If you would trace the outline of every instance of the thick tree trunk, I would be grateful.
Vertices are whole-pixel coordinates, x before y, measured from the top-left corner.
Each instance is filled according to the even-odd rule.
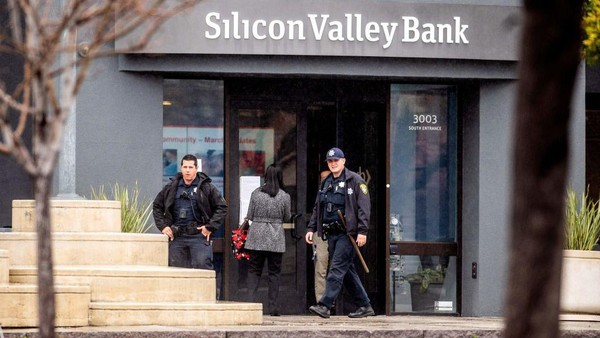
[[[40,176],[34,178],[36,210],[37,244],[38,248],[38,290],[39,296],[38,301],[39,329],[40,337],[55,337],[55,304],[53,274],[52,249],[52,237],[50,213],[50,197],[51,177]]]
[[[505,336],[509,338],[559,337],[558,327],[562,249],[564,238],[563,226],[568,156],[569,123],[571,99],[580,58],[582,0],[525,0],[524,24],[516,114],[516,129],[514,149],[514,184],[513,188],[510,269],[507,304],[505,316],[506,323]]]

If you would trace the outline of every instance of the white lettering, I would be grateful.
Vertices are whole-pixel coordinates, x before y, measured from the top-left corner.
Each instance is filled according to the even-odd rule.
[[[242,20],[242,21],[244,32],[243,36],[245,40],[248,40],[250,37],[250,25],[249,20],[245,19],[246,20]]]
[[[468,44],[469,42],[466,37],[465,34],[466,29],[468,29],[469,25],[461,25],[460,20],[461,22],[461,17],[454,17],[455,23],[455,42],[458,43],[463,43]],[[460,26],[460,30],[459,32],[459,28]]]
[[[423,32],[421,34],[421,40],[425,43],[436,43],[435,34],[435,28],[433,24],[430,23],[426,23],[422,25]]]
[[[258,26],[261,25],[264,29],[266,26],[266,21],[264,20],[256,20],[253,24],[252,28],[252,32],[255,39],[262,40],[266,39],[266,35],[258,33]]]
[[[446,42],[447,43],[453,43],[452,36],[452,26],[449,24],[439,24],[437,25],[438,31],[438,42],[442,43]],[[446,32],[446,36],[444,40],[444,31]]]
[[[362,20],[362,14],[346,13],[338,20],[330,20],[330,14],[307,14],[308,21],[300,19],[290,20],[276,19],[272,20],[243,18],[238,11],[232,11],[229,17],[222,18],[219,12],[211,12],[205,15],[206,30],[204,34],[205,39],[262,40],[268,39],[277,41],[285,39],[290,40],[306,40],[306,36],[305,25],[310,25],[314,41],[321,41],[324,37],[330,41],[335,42],[347,41],[352,42],[380,42],[383,49],[388,49],[393,44],[397,29],[402,23],[402,37],[399,37],[400,42],[412,43],[419,42],[426,44],[444,43],[451,44],[468,44],[467,32],[470,26],[461,23],[461,17],[455,16],[453,22],[447,23],[421,22],[417,16],[401,16],[402,22],[381,22]]]
[[[348,41],[355,41],[352,35],[352,21],[353,15],[351,14],[345,14],[346,19],[346,37]]]
[[[315,14],[309,14],[308,17],[310,18],[311,24],[314,34],[316,40],[319,41],[322,39],[323,32],[324,34],[325,25],[328,21],[329,15],[321,15],[321,23],[320,27],[317,27],[316,20],[315,22],[317,15]]]
[[[332,27],[329,31],[328,36],[329,40],[332,41],[344,41],[343,32],[343,26],[341,22],[337,21],[333,21],[329,24],[331,28]]]
[[[384,49],[386,49],[391,45],[395,32],[396,28],[398,24],[396,23],[389,23],[385,22],[381,24],[383,28],[385,38],[386,42],[383,46]],[[391,27],[391,29],[389,28],[387,27]]]
[[[285,30],[283,21],[278,20],[274,20],[269,23],[268,32],[269,30],[269,35],[272,39],[277,40],[278,40],[282,39],[285,34]],[[275,33],[275,26],[278,26],[278,34]]]
[[[304,22],[300,20],[292,21],[293,20],[289,20],[287,21],[289,32],[288,39],[293,40],[295,39],[295,35],[294,32],[297,31],[293,28],[295,27],[297,28],[298,36],[298,40],[304,40],[306,39],[304,33]]]
[[[380,26],[375,22],[368,22],[365,27],[365,36],[368,41],[374,42],[379,40]],[[375,36],[372,35],[375,34]]]
[[[356,40],[361,42],[365,40],[364,39],[362,35],[362,15],[358,14],[355,14],[356,22]]]
[[[239,34],[239,22],[238,18],[239,14],[238,12],[232,12],[233,22],[233,38],[236,39],[240,39],[241,37]]]
[[[215,12],[211,12],[206,15],[205,20],[206,24],[211,28],[214,29],[214,33],[210,35],[209,31],[205,31],[205,37],[208,39],[217,39],[220,35],[220,26],[212,21],[212,17],[219,21],[220,15],[220,14]]]
[[[419,40],[420,36],[420,34],[417,28],[418,28],[419,24],[419,20],[415,17],[403,16],[402,18],[404,22],[404,36],[402,40],[402,42],[415,42]],[[411,35],[412,32],[412,37]]]

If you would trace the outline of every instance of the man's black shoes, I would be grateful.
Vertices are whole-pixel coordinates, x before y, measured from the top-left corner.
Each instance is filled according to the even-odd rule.
[[[312,313],[316,314],[321,317],[324,318],[329,318],[330,316],[330,311],[326,306],[319,304],[310,306],[309,311]]]
[[[353,318],[362,318],[370,316],[375,316],[375,312],[374,311],[370,305],[366,306],[363,306],[358,308],[356,311],[349,314],[348,317]]]

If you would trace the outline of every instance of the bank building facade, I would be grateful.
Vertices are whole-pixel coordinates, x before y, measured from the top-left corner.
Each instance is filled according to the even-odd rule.
[[[346,166],[366,179],[371,198],[370,230],[363,254],[369,273],[356,264],[377,315],[435,314],[470,316],[502,316],[507,280],[509,215],[514,118],[522,12],[520,1],[347,1],[205,0],[192,9],[167,21],[145,50],[96,61],[76,103],[76,120],[72,121],[74,194],[89,198],[91,188],[118,182],[131,186],[137,181],[143,196],[152,199],[177,171],[185,153],[199,157],[201,170],[210,176],[226,198],[229,208],[226,224],[214,236],[215,263],[220,300],[238,300],[245,290],[246,262],[232,258],[229,235],[245,215],[249,194],[259,183],[267,165],[280,165],[296,218],[285,226],[287,248],[283,258],[280,295],[282,314],[307,314],[308,307],[315,304],[313,254],[304,237],[319,185],[319,173],[327,168],[325,152],[336,145],[346,153]],[[585,142],[584,75],[579,75],[574,93],[572,131],[574,145]],[[10,229],[11,200],[32,198],[31,190],[11,186],[1,199],[0,224]],[[585,184],[585,148],[572,147],[570,181],[579,188]],[[338,315],[354,310],[342,294],[335,305]],[[12,178],[23,174],[15,167],[2,163]],[[266,275],[257,296],[267,302]],[[126,48],[136,35],[115,42],[117,48]],[[424,273],[433,278],[425,289],[420,282]],[[57,181],[55,194],[62,188]]]

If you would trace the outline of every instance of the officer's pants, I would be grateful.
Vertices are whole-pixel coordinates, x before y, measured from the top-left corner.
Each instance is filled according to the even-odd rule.
[[[211,243],[201,233],[196,235],[183,235],[175,238],[169,245],[169,266],[213,270],[213,255]]]
[[[345,287],[353,302],[357,307],[370,305],[370,301],[357,273],[354,263],[355,253],[351,242],[345,233],[329,234],[327,238],[329,250],[329,271],[327,276],[325,294],[318,302],[330,308],[342,289],[342,285]]]

